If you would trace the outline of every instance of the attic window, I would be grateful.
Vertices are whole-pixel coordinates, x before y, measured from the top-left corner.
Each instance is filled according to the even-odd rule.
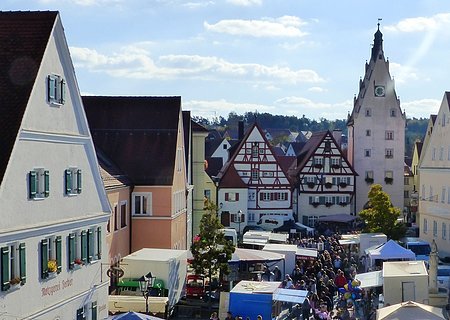
[[[49,75],[47,79],[47,84],[48,102],[54,105],[63,105],[65,102],[65,83],[64,79],[60,76],[56,75]]]

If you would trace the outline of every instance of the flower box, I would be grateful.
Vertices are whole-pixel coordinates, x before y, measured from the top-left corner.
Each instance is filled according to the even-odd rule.
[[[315,183],[311,182],[309,182],[308,181],[307,186],[312,189],[313,187],[314,189]]]
[[[324,166],[321,164],[314,164],[314,167],[318,169],[320,169]]]
[[[314,206],[312,207],[318,207],[319,205],[319,203],[318,202],[317,202],[310,203]]]
[[[372,178],[366,178],[365,181],[369,184],[373,183],[374,181],[374,179]]]
[[[339,205],[344,207],[348,205],[347,204],[346,202],[340,202]]]
[[[16,277],[11,279],[10,279],[9,283],[10,285],[10,289],[15,289],[20,287],[22,283],[21,284],[21,279],[20,277]]]
[[[339,183],[339,186],[342,188],[346,188],[347,187],[347,183],[343,182]]]
[[[333,205],[334,204],[330,202],[326,202],[325,205],[327,207],[329,207]]]
[[[393,178],[385,177],[385,179],[384,179],[386,184],[392,184],[393,182]]]
[[[330,166],[334,169],[339,169],[340,167],[340,165],[338,164],[334,164]]]
[[[331,189],[333,184],[330,182],[326,182],[325,184],[325,188],[329,189],[330,187]]]

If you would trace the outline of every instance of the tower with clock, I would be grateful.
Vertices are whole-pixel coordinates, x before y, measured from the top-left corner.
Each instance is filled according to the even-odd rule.
[[[404,168],[406,115],[401,110],[400,101],[396,94],[394,81],[389,72],[389,61],[385,58],[383,48],[383,35],[380,30],[380,22],[375,35],[370,59],[365,65],[365,74],[359,83],[359,93],[355,96],[353,110],[347,121],[348,133],[348,158],[358,175],[355,182],[356,195],[355,200],[355,213],[361,211],[366,206],[368,199],[368,192],[373,183],[382,185],[384,191],[389,194],[393,205],[403,210],[404,204],[404,181],[403,176]]]

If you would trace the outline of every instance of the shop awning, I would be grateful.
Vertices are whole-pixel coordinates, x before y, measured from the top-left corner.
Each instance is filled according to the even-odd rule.
[[[262,262],[277,261],[284,260],[285,256],[282,254],[267,251],[239,248],[235,248],[235,252],[233,253],[232,258],[228,263],[251,262]]]
[[[382,271],[380,270],[381,271],[376,271],[358,274],[357,274],[355,278],[361,282],[360,288],[370,288],[383,286],[383,282]]]
[[[308,294],[308,291],[304,290],[300,290],[290,289],[279,288],[274,292],[273,296],[273,300],[276,301],[289,302],[302,304]]]
[[[334,214],[332,215],[322,216],[317,219],[321,222],[330,222],[347,223],[351,222],[356,219],[356,216],[353,216],[349,214]]]
[[[318,253],[316,249],[297,248],[296,253],[296,259],[301,260],[313,260],[317,258]]]

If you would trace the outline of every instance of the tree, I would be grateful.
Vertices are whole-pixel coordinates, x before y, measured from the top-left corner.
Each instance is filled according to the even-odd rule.
[[[378,184],[373,184],[368,194],[369,201],[368,203],[368,207],[360,212],[359,215],[366,223],[365,232],[382,232],[390,239],[398,240],[405,235],[406,229],[405,224],[397,221],[401,213],[400,209],[393,206],[391,202],[390,197],[387,193],[382,190],[382,186]]]
[[[219,221],[217,214],[217,206],[213,203],[209,201],[205,201],[205,211],[200,222],[200,233],[194,239],[191,249],[193,260],[191,264],[196,274],[201,274],[205,275],[209,278],[211,283],[212,277],[218,273],[227,274],[229,273],[228,261],[230,260],[235,249],[233,243],[225,238],[224,233],[220,231],[223,227]]]

